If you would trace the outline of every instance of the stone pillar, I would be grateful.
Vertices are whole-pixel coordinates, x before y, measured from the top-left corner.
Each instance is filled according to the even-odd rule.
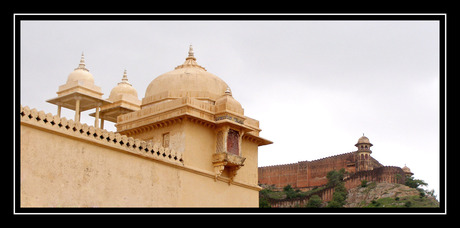
[[[57,114],[58,117],[61,117],[61,105],[58,105]]]
[[[97,128],[99,124],[99,115],[100,107],[99,105],[101,104],[98,104],[98,106],[96,108],[95,120],[94,127],[95,127]]]
[[[76,101],[75,117],[75,121],[78,122],[80,122],[80,98],[77,98]]]

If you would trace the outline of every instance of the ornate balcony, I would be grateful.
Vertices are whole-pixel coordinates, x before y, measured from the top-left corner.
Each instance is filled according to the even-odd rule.
[[[222,153],[217,153],[213,154],[212,162],[214,167],[215,175],[215,181],[220,176],[225,168],[227,168],[229,175],[230,180],[229,185],[233,180],[233,179],[236,175],[238,170],[243,166],[244,166],[244,162],[246,158],[237,155],[231,154],[224,152],[220,152]]]

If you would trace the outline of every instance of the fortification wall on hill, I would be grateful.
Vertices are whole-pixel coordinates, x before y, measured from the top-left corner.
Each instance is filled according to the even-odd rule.
[[[345,179],[345,188],[350,189],[356,187],[360,185],[362,180],[370,181],[380,183],[382,182],[404,184],[405,182],[405,174],[403,170],[399,167],[393,166],[384,166],[368,171],[363,171],[355,173],[351,175]]]
[[[343,168],[349,173],[354,173],[356,170],[356,159],[355,152],[351,152],[347,153],[341,154],[310,161],[302,161],[295,163],[262,167],[259,167],[258,172],[259,177],[258,179],[260,184],[274,185],[278,188],[281,188],[289,184],[293,187],[298,188],[310,189],[311,188],[321,186],[327,183],[327,179],[326,176],[329,171],[334,170],[338,170]],[[383,166],[378,161],[371,157],[371,166],[375,168]]]
[[[274,185],[277,187],[281,187],[285,186],[289,184],[294,187],[297,187],[296,183],[299,163],[292,163],[294,164],[274,165],[275,166],[259,167],[258,170],[258,182],[260,183]]]
[[[367,171],[361,171],[353,174],[348,177],[344,180],[344,184],[347,190],[360,186],[362,179],[371,182],[383,183],[381,182],[389,183],[393,183],[404,184],[405,178],[404,171],[400,167],[390,166],[383,166]],[[334,186],[325,188],[311,195],[293,199],[283,199],[279,200],[273,199],[267,199],[272,207],[290,207],[303,206],[307,204],[312,195],[319,195],[323,202],[328,202],[332,200],[334,191]]]

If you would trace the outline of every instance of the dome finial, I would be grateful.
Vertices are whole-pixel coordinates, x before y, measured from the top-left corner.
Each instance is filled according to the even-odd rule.
[[[192,44],[190,44],[188,53],[188,57],[194,57],[194,53],[193,49]]]
[[[128,82],[127,74],[127,70],[125,69],[124,68],[124,72],[122,80],[124,82]]]
[[[225,92],[226,95],[230,95],[231,96],[232,95],[231,91],[229,87],[228,86]]]
[[[192,45],[190,44],[189,48],[188,55],[185,61],[182,65],[177,66],[175,69],[177,69],[189,67],[195,67],[200,68],[204,70],[206,70],[205,68],[197,64],[196,59],[194,56],[194,53]]]
[[[124,71],[123,76],[121,82],[117,83],[120,84],[124,84],[131,85],[128,81],[127,75],[127,71],[125,68]]]
[[[76,68],[75,69],[75,70],[80,69],[84,70],[89,72],[89,71],[85,66],[84,52],[82,52],[80,62],[78,67]]]

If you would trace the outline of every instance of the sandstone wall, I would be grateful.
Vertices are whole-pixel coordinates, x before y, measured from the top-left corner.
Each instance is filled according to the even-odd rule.
[[[325,185],[327,182],[326,176],[329,171],[334,170],[339,170],[343,168],[349,173],[354,173],[356,170],[355,166],[356,162],[355,152],[351,152],[333,156],[311,161],[302,161],[297,163],[260,167],[258,168],[259,174],[259,184],[275,185],[276,188],[281,188],[289,184],[293,187],[308,190],[314,187]],[[383,166],[378,161],[371,157],[371,166],[375,168]]]

